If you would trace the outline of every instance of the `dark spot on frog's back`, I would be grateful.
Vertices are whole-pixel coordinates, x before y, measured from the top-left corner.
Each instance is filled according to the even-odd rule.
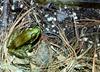
[[[16,46],[14,42],[12,42],[11,45],[7,46],[8,50],[9,48],[12,49],[16,47]]]

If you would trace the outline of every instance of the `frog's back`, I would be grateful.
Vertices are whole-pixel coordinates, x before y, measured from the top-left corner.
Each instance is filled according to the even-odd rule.
[[[14,39],[14,43],[16,46],[16,48],[22,45],[31,39],[32,32],[30,31],[24,31],[23,33],[16,37],[15,41]]]
[[[32,39],[36,39],[35,38],[38,33],[40,33],[41,30],[40,27],[36,26],[37,27],[30,28],[24,31],[20,34],[12,41],[10,46],[7,48],[17,48],[25,44]]]

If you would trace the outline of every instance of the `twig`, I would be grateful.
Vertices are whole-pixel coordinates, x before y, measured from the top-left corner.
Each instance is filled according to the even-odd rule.
[[[96,48],[94,48],[94,52],[93,63],[92,72],[96,72],[95,66],[96,56],[95,58],[96,54]]]
[[[74,56],[77,57],[76,53],[72,46],[70,45],[68,40],[65,35],[64,32],[60,27],[61,26],[57,26],[53,21],[53,24],[59,29],[59,33],[62,39],[65,44],[66,49],[68,46],[69,48],[69,49],[73,54],[74,52]],[[59,24],[58,23],[58,25],[59,25]]]
[[[76,58],[78,59],[82,58],[91,48],[90,46],[88,49],[79,56]]]
[[[4,0],[3,11],[3,20],[2,18],[3,22],[3,27],[6,27],[8,23],[8,14],[9,14],[8,10],[8,6],[9,0]]]
[[[3,26],[2,30],[4,31],[2,31],[4,35],[5,34],[7,25],[8,23],[8,14],[9,14],[8,10],[8,6],[9,0],[4,0],[4,3],[3,8],[4,6],[3,11],[3,17],[2,21],[3,19],[2,23],[3,21]],[[7,49],[5,48],[5,44],[2,48],[2,60],[4,56],[7,57]]]
[[[100,23],[100,20],[90,19],[80,19],[75,21],[80,22],[95,22]]]
[[[74,25],[75,33],[77,40],[78,43],[80,41],[78,32],[77,27],[76,20],[74,20]]]

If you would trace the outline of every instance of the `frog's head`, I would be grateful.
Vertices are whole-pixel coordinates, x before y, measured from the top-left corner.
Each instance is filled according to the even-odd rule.
[[[41,34],[41,27],[37,26],[33,26],[35,27],[29,29],[32,31],[33,35],[34,35],[34,34],[38,36],[39,35]]]

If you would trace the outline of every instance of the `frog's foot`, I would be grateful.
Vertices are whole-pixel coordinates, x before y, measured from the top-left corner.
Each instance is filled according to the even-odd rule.
[[[12,50],[8,52],[12,55],[14,55],[19,58],[23,59],[28,57],[27,53],[25,51],[19,50]]]

